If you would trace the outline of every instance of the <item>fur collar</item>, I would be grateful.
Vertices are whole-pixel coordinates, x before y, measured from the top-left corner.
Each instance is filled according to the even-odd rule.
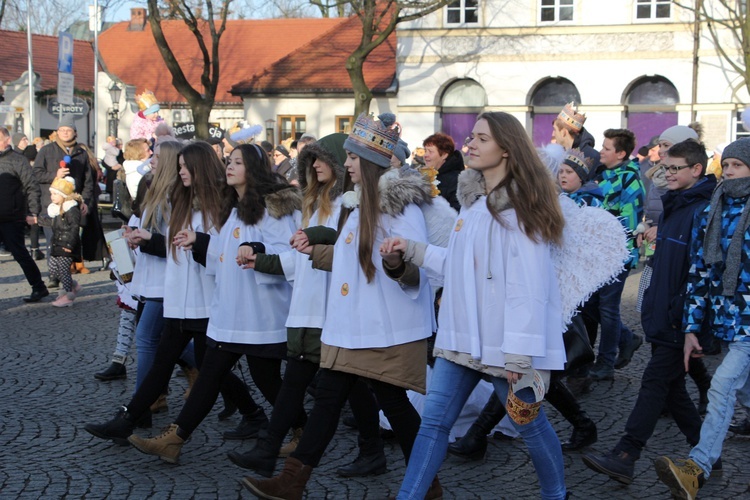
[[[299,190],[293,186],[285,186],[283,188],[267,194],[263,198],[269,215],[275,219],[279,219],[285,216],[291,215],[296,211],[301,210],[302,196]]]
[[[50,217],[55,217],[61,215],[60,206],[52,202],[48,207],[47,212]],[[62,213],[69,211],[72,207],[78,206],[78,202],[74,200],[63,201],[62,208]]]
[[[431,191],[431,185],[420,175],[401,175],[398,169],[390,169],[381,176],[378,183],[378,188],[380,196],[380,209],[382,213],[393,216],[401,214],[406,206],[412,203],[419,205],[432,204]],[[342,204],[347,208],[355,208],[359,206],[360,194],[360,185],[355,185],[354,191],[349,191],[344,194]]]
[[[466,169],[460,174],[458,179],[457,196],[459,202],[462,207],[467,208],[479,199],[486,194],[486,186],[484,178],[480,172],[470,169]],[[511,204],[509,196],[506,189],[492,192],[489,197],[489,204],[498,212],[511,208]]]

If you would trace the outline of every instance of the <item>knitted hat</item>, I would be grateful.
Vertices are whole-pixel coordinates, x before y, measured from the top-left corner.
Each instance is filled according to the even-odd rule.
[[[742,138],[731,143],[723,149],[722,160],[730,158],[738,159],[750,168],[750,138]]]
[[[142,111],[144,115],[148,115],[156,113],[160,110],[160,106],[158,101],[153,92],[146,89],[142,94],[136,96],[135,98],[140,110]]]
[[[579,132],[581,131],[586,120],[586,117],[584,113],[579,113],[574,102],[567,103],[559,114],[557,118],[566,124],[569,128],[575,132]]]
[[[269,154],[273,151],[274,147],[273,146],[270,142],[266,141],[261,141],[260,145],[267,154]]]
[[[63,127],[67,127],[72,128],[75,132],[77,130],[75,123],[75,119],[73,115],[67,114],[66,115],[62,115],[59,121],[57,129],[59,129]]]
[[[581,150],[577,148],[574,148],[567,151],[564,159],[562,163],[572,168],[580,178],[583,183],[585,183],[589,177],[589,172],[593,161],[589,158],[586,158]]]
[[[51,192],[54,192],[66,198],[74,193],[75,189],[75,181],[72,177],[68,177],[62,178],[55,178],[51,184],[50,188],[49,188]]]
[[[411,154],[408,148],[408,144],[406,142],[399,138],[396,148],[394,152],[395,155],[399,160],[401,164],[404,164],[406,160]]]
[[[280,144],[276,146],[275,149],[277,151],[283,155],[287,158],[290,158],[290,154],[286,147]]]
[[[385,123],[363,113],[356,120],[349,135],[344,144],[344,149],[361,157],[383,168],[389,168],[391,158],[394,154],[399,138],[398,130],[389,127]]]
[[[665,130],[659,137],[659,141],[664,141],[668,142],[672,145],[682,142],[689,139],[698,140],[698,135],[696,131],[687,126],[676,125]]]
[[[13,146],[17,148],[22,140],[27,138],[25,134],[21,133],[16,133],[12,135],[12,142]]]

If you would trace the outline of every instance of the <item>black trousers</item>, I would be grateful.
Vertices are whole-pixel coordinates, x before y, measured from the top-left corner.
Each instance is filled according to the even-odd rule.
[[[44,287],[40,271],[32,257],[25,247],[24,233],[25,227],[25,222],[17,221],[19,222],[4,222],[0,223],[0,241],[11,254],[16,261],[20,266],[28,283],[35,289],[40,289]]]
[[[702,422],[697,410],[686,389],[683,350],[652,344],[652,356],[643,372],[641,385],[635,405],[626,423],[625,434],[616,446],[615,451],[623,451],[635,459],[640,458],[641,451],[653,433],[662,411],[666,404],[674,418],[675,422],[692,447],[699,442]]]
[[[308,419],[307,428],[314,432],[304,432],[296,451],[290,455],[308,466],[317,466],[325,450],[332,439],[338,425],[341,409],[360,377],[352,374],[331,370],[323,368],[316,387],[315,403]],[[398,440],[404,456],[407,462],[421,422],[421,418],[408,399],[406,389],[387,383],[370,379],[364,379],[375,394],[380,407],[384,412],[389,421]]]

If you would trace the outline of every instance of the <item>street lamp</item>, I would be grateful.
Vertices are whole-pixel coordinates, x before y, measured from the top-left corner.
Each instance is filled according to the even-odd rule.
[[[109,126],[110,130],[108,135],[115,137],[117,137],[119,123],[119,101],[122,93],[122,89],[114,80],[109,88],[109,92],[113,107],[109,115]]]
[[[274,130],[275,120],[271,118],[270,118],[266,120],[265,120],[267,141],[272,144],[275,144],[274,137]]]

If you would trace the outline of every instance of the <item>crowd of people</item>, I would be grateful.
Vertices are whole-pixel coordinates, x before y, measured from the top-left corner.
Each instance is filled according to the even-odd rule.
[[[461,150],[447,134],[433,133],[412,155],[393,114],[358,117],[350,133],[316,138],[308,134],[279,145],[227,134],[222,140],[179,141],[160,117],[154,94],[138,96],[141,111],[121,152],[115,137],[108,138],[102,179],[119,179],[131,200],[133,213],[121,232],[136,257],[132,276],[121,275],[113,262],[121,313],[113,362],[97,379],[121,379],[133,340],[138,354],[134,395],[111,420],[83,427],[91,434],[177,464],[183,447],[222,394],[222,420],[239,411],[242,421],[225,439],[257,439],[252,449],[227,454],[232,463],[255,472],[241,481],[258,498],[299,499],[334,436],[344,404],[348,401],[359,436],[357,457],[336,473],[346,478],[379,474],[386,470],[379,411],[383,412],[408,465],[396,498],[442,498],[438,472],[447,452],[475,461],[485,455],[487,436],[502,418],[524,441],[538,477],[541,499],[568,499],[563,452],[587,449],[581,459],[591,469],[625,485],[632,483],[635,464],[662,414],[669,412],[693,449],[686,460],[656,459],[655,471],[676,498],[694,499],[706,479],[721,469],[721,447],[732,422],[735,401],[748,406],[750,355],[746,290],[750,283],[750,216],[745,208],[750,194],[750,139],[738,139],[709,161],[699,124],[671,126],[634,155],[636,136],[628,129],[606,129],[600,151],[574,102],[565,106],[554,121],[551,145],[536,150],[519,120],[504,112],[481,113]],[[0,168],[7,196],[0,196],[0,237],[21,266],[32,289],[31,303],[49,294],[34,260],[40,246],[24,246],[24,225],[41,225],[47,237],[50,278],[62,287],[54,306],[71,306],[82,286],[72,279],[76,259],[86,258],[84,220],[95,209],[97,172],[86,149],[76,141],[74,122],[63,116],[54,142],[40,149],[32,168],[7,130],[0,128]],[[636,401],[617,446],[605,454],[590,449],[600,435],[577,396],[626,367],[645,340],[652,346]],[[152,426],[151,414],[166,410],[166,388],[177,363],[191,382],[181,412],[162,434],[146,439],[135,430]],[[639,299],[644,336],[632,332],[620,319],[621,296],[629,272],[644,262]],[[455,443],[449,443],[452,430],[474,388],[485,380],[493,393],[474,423]],[[574,430],[562,444],[544,412],[544,398],[562,413]],[[252,380],[273,410],[268,416],[232,368],[245,357]],[[728,343],[728,352],[713,376],[700,358]],[[697,407],[686,387],[688,373],[699,388]],[[305,412],[305,393],[315,396],[311,411]],[[283,469],[272,478],[279,457],[284,458]],[[732,428],[747,433],[750,422]]]

